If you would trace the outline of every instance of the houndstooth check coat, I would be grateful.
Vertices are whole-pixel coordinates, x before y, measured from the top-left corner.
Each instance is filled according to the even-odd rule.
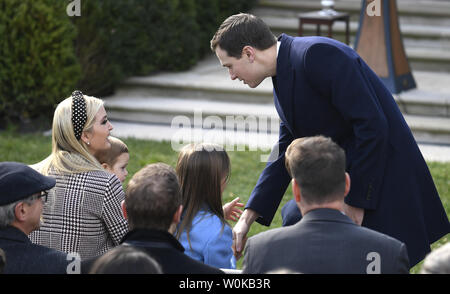
[[[121,183],[116,176],[105,171],[91,171],[83,173],[67,174],[57,174],[50,172],[49,176],[56,177],[56,186],[49,192],[48,199],[44,206],[43,213],[43,222],[39,230],[33,232],[29,235],[31,242],[69,253],[78,253],[82,259],[94,257],[102,254],[118,244],[123,236],[128,232],[128,224],[121,211],[121,203],[125,197]]]

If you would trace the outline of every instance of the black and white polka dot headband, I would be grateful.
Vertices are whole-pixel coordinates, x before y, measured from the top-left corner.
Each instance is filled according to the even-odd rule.
[[[86,103],[82,92],[78,90],[75,90],[72,94],[72,122],[75,136],[77,140],[81,140],[81,135],[87,120],[87,116]]]

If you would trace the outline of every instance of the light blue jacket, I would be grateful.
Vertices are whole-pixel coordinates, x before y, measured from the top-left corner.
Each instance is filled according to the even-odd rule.
[[[220,268],[235,269],[236,267],[236,261],[232,249],[232,229],[227,225],[225,225],[222,231],[222,224],[218,216],[215,215],[208,211],[202,210],[201,209],[193,219],[191,230],[189,234],[190,246],[188,241],[186,231],[182,233],[179,240],[185,249],[185,253],[192,258],[212,266]]]

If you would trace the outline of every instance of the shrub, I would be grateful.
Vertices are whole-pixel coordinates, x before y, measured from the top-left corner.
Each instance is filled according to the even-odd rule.
[[[83,77],[78,87],[88,94],[96,96],[104,96],[112,93],[116,84],[126,77],[136,75],[140,76],[147,75],[160,71],[176,71],[185,70],[192,66],[205,54],[209,51],[209,42],[217,28],[224,19],[230,15],[242,11],[247,11],[257,1],[233,0],[129,0],[125,1],[109,0],[98,0],[94,1],[82,1],[82,16],[74,20],[79,32],[77,40],[77,54],[83,69]]]
[[[117,18],[121,16],[120,9],[120,2],[126,2],[128,1],[106,0],[91,0],[87,1],[80,1],[81,5],[81,16],[71,18],[78,31],[75,42],[77,58],[81,66],[82,75],[77,85],[77,89],[88,95],[95,96],[101,96],[110,94],[114,91],[114,86],[124,78],[125,74],[117,61],[115,52],[121,53],[127,49],[120,47],[126,45],[116,38],[115,29],[118,23]]]
[[[125,1],[111,0],[81,0],[81,16],[67,17],[66,8],[69,1],[55,0],[9,0],[0,2],[0,127],[7,122],[27,121],[42,117],[51,122],[53,107],[63,98],[67,97],[76,87],[86,94],[100,97],[112,94],[116,85],[124,78],[135,75],[147,75],[160,71],[174,71],[185,70],[192,66],[205,54],[209,51],[209,42],[220,23],[231,14],[248,10],[256,0],[129,0]]]
[[[88,94],[96,96],[104,96],[112,93],[116,84],[126,77],[134,75],[147,75],[160,70],[169,70],[173,71],[187,69],[198,61],[198,26],[195,19],[195,2],[190,0],[129,0],[125,1],[109,0],[97,0],[95,1],[82,1],[81,16],[74,18],[74,24],[78,27],[77,48],[77,55],[82,67],[83,76],[77,87]]]
[[[43,117],[51,120],[54,105],[70,94],[79,78],[80,74],[80,68],[74,53],[73,41],[76,31],[66,14],[66,3],[62,1],[42,0],[38,1],[32,0],[9,0],[0,2],[0,125],[4,126],[9,122],[23,122]]]
[[[120,63],[127,75],[146,75],[159,70],[170,70],[174,71],[186,69],[194,64],[198,59],[198,26],[195,20],[195,8],[194,1],[188,0],[154,0],[150,1],[134,0],[129,0],[121,6],[122,16],[117,18],[119,22],[116,27],[116,37],[121,40],[123,50],[117,54],[116,58]]]

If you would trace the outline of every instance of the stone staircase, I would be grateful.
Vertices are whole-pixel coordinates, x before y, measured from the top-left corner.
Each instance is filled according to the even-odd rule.
[[[400,27],[403,37],[406,52],[413,70],[442,71],[450,72],[450,1],[397,0]],[[298,35],[298,13],[321,10],[320,1],[314,0],[260,0],[259,5],[253,10],[254,14],[260,16],[271,28],[275,34],[283,33]],[[336,0],[336,10],[346,12],[350,14],[351,45],[354,46],[355,36],[358,29],[360,14],[361,0]],[[334,38],[344,42],[344,23],[337,21],[333,27]],[[305,35],[315,35],[315,25],[304,25]]]
[[[269,146],[276,142],[279,122],[273,103],[271,79],[266,79],[257,89],[251,89],[239,82],[230,80],[227,70],[221,67],[216,57],[211,54],[189,71],[174,73],[162,73],[151,76],[130,78],[121,85],[113,96],[104,98],[109,118],[115,122],[137,122],[136,128],[148,133],[145,138],[171,141],[178,133],[182,124],[185,131],[197,130],[217,139],[220,144],[230,140],[235,144]],[[450,145],[450,53],[450,1],[420,1],[398,0],[400,21],[405,41],[406,50],[411,63],[418,88],[400,93],[395,98],[418,142],[445,144]],[[251,12],[262,17],[271,27],[274,33],[284,32],[295,36],[298,24],[296,18],[297,13],[319,9],[319,1],[267,0],[260,0],[259,5]],[[336,9],[350,12],[352,16],[352,37],[357,30],[360,0],[337,0]],[[336,25],[337,39],[342,38],[343,28]],[[193,139],[201,140],[205,139],[202,134]]]

